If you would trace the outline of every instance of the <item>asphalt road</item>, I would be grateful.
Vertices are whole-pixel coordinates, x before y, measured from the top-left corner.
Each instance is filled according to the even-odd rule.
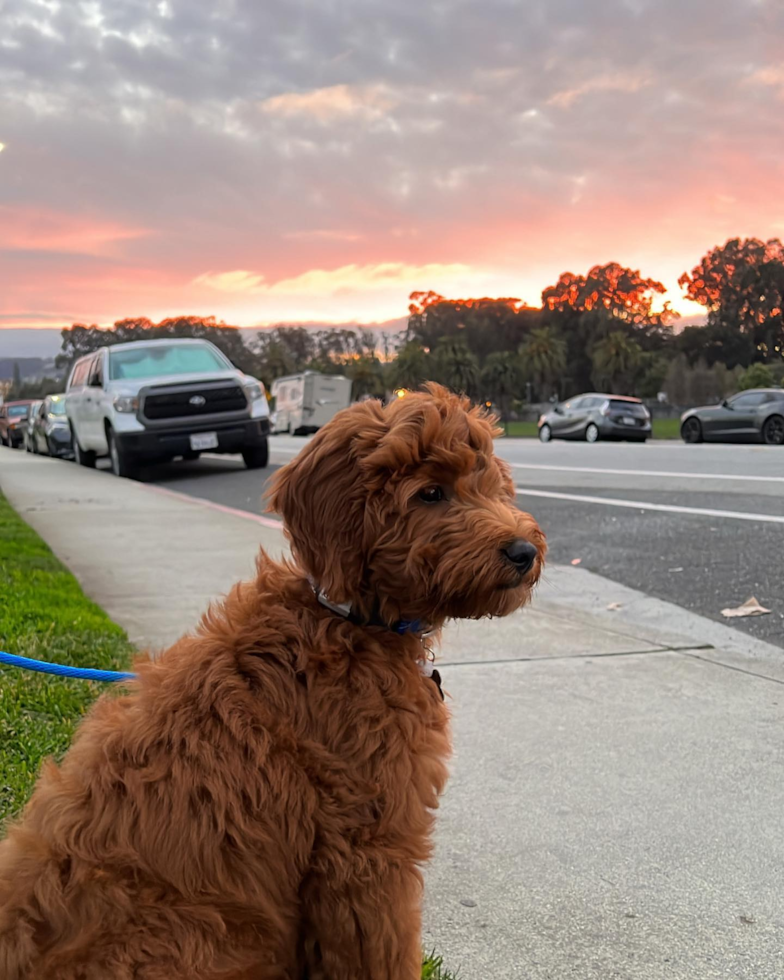
[[[542,445],[534,440],[499,440],[496,450],[513,465],[521,507],[533,513],[548,535],[551,561],[564,565],[578,561],[583,568],[747,632],[784,648],[784,448],[755,446],[687,446],[679,442],[655,442],[644,445],[561,443]],[[239,457],[204,457],[193,463],[177,462],[148,471],[146,478],[156,484],[242,510],[262,513],[265,481],[273,470],[297,453],[306,440],[277,435],[271,441],[271,464],[267,471],[246,471]],[[772,613],[752,619],[723,620],[721,609],[738,606],[753,595]]]

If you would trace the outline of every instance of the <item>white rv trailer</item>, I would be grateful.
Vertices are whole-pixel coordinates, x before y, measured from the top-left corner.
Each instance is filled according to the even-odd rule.
[[[316,431],[328,422],[338,412],[350,405],[352,383],[350,379],[339,375],[328,375],[310,371],[275,379],[271,387],[271,394],[275,399],[273,431],[278,433],[304,434]]]

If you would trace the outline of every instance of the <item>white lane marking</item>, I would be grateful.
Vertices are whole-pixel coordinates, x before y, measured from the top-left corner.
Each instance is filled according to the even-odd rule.
[[[529,470],[600,474],[692,479],[709,480],[732,480],[760,482],[771,482],[784,483],[784,476],[769,476],[747,475],[700,473],[671,471],[658,471],[570,466],[559,465],[510,463],[512,468]]]
[[[283,530],[283,522],[250,512],[226,506],[204,498],[194,496],[152,484],[141,484],[149,490],[191,503],[199,505],[222,513],[252,521],[263,526]]]
[[[680,506],[593,496],[546,491],[516,486],[517,495],[539,497],[634,509],[743,520],[750,521],[784,524],[784,516]]]

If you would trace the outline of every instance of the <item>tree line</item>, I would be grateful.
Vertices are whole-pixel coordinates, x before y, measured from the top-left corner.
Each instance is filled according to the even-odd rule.
[[[513,298],[449,299],[431,291],[411,294],[407,329],[395,336],[364,329],[315,329],[285,325],[261,330],[253,337],[212,317],[181,316],[155,323],[143,317],[120,320],[109,330],[78,323],[63,330],[59,366],[68,369],[79,356],[105,345],[152,337],[202,337],[213,342],[242,370],[261,379],[269,387],[275,378],[307,369],[348,375],[354,382],[353,397],[382,396],[396,387],[413,387],[433,379],[480,400],[491,400],[505,415],[516,402],[564,398],[579,391],[599,389],[651,398],[664,391],[672,404],[685,405],[716,400],[736,389],[781,383],[784,376],[784,247],[779,239],[763,240],[733,239],[709,251],[692,270],[678,280],[688,297],[706,308],[706,324],[676,329],[678,316],[667,303],[657,303],[666,290],[660,282],[616,263],[595,266],[583,274],[564,273],[542,292],[541,307],[530,307]]]
[[[784,248],[780,240],[734,239],[708,252],[679,282],[687,297],[706,308],[706,324],[676,330],[678,316],[667,303],[655,303],[666,292],[662,283],[616,263],[594,266],[585,274],[565,273],[542,293],[542,307],[527,307],[515,299],[448,300],[435,293],[413,293],[405,345],[397,359],[411,368],[404,381],[413,383],[422,372],[454,376],[468,393],[493,399],[501,408],[524,391],[535,401],[596,389],[655,398],[663,391],[676,406],[714,401],[737,389],[781,384],[784,377]]]

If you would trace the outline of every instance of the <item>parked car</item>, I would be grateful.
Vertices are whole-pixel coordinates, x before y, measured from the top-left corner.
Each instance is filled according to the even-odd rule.
[[[351,379],[338,375],[327,375],[309,371],[276,379],[272,384],[271,393],[275,400],[275,420],[274,429],[275,433],[286,432],[296,435],[314,432],[330,421],[333,416],[350,405],[352,384]]]
[[[651,416],[639,398],[598,393],[585,393],[555,406],[551,411],[540,416],[538,424],[539,439],[546,443],[556,438],[582,440],[593,443],[600,439],[644,442],[651,436]]]
[[[22,432],[22,446],[28,452],[33,452],[32,434],[35,417],[43,402],[38,400],[32,402],[28,405],[27,412],[24,420],[21,424]]]
[[[759,388],[741,392],[715,405],[692,409],[681,415],[681,438],[688,443],[698,443],[704,441],[739,442],[760,442],[772,445],[784,445],[784,388]]]
[[[97,456],[109,456],[115,475],[133,477],[140,465],[181,457],[195,460],[203,450],[215,453],[241,453],[248,469],[267,466],[268,454],[269,411],[262,383],[238,370],[215,345],[199,338],[139,341],[107,347],[77,360],[70,374],[66,394],[66,412],[71,427],[75,458],[79,464],[94,468]]]
[[[68,458],[73,456],[72,436],[70,427],[66,414],[65,396],[61,394],[49,395],[39,404],[39,408],[32,421],[30,440],[32,444],[32,452],[45,454],[50,456]]]
[[[31,399],[8,401],[0,405],[0,443],[8,447],[15,448],[20,447],[23,441],[24,427],[27,417],[28,408],[32,401]]]

